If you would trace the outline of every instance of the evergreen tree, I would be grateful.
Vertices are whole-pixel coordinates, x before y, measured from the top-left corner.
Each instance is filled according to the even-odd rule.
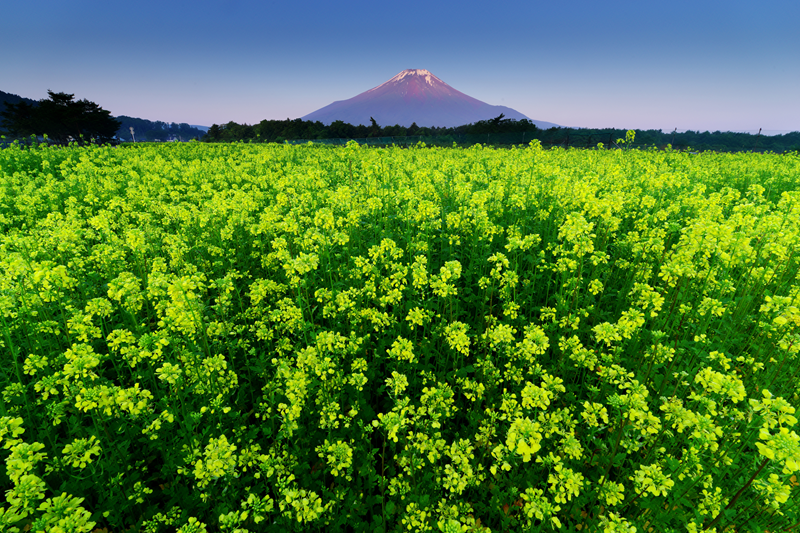
[[[112,142],[121,122],[111,117],[110,113],[95,103],[84,99],[75,101],[73,94],[58,93],[48,90],[49,98],[41,100],[34,106],[21,102],[14,104],[6,104],[6,109],[1,114],[4,126],[12,135],[20,137],[31,135],[46,135],[58,144],[66,144],[72,141],[82,145],[92,142],[105,143]]]

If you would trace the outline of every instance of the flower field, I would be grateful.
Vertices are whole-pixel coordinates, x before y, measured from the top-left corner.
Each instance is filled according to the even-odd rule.
[[[536,144],[505,150],[484,148],[385,148],[179,143],[160,146],[0,149],[0,441],[1,531],[67,532],[441,531],[446,532],[593,531],[610,532],[789,531],[800,522],[800,445],[794,407],[800,403],[800,158],[795,154],[724,154],[645,150],[544,150]]]

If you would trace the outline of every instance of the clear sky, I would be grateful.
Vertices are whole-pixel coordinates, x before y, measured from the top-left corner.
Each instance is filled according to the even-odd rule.
[[[785,132],[800,130],[800,0],[673,0],[668,2],[643,0],[553,0],[440,2],[435,0],[392,2],[350,0],[346,2],[218,0],[171,1],[39,0],[3,2],[0,20],[0,90],[35,99],[45,98],[48,89],[92,100],[115,115],[209,126],[230,121],[252,124],[264,119],[298,118],[336,100],[344,100],[380,84],[406,68],[427,69],[454,88],[487,103],[511,107],[530,117],[567,126],[657,129]]]

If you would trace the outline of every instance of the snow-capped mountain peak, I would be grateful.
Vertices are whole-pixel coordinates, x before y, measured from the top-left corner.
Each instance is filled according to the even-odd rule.
[[[447,84],[427,70],[423,69],[406,69],[396,75],[382,84],[366,92],[371,92],[379,89],[385,86],[400,83],[405,79],[407,84],[414,77],[425,81],[427,85],[433,86],[437,84],[448,86]]]
[[[303,120],[319,121],[328,124],[338,120],[355,125],[369,125],[373,117],[378,124],[410,126],[414,123],[421,127],[453,127],[490,119],[502,114],[509,119],[528,119],[525,115],[505,106],[494,106],[471,97],[455,89],[427,70],[423,69],[405,69],[385,82],[347,100],[337,101],[303,117]]]

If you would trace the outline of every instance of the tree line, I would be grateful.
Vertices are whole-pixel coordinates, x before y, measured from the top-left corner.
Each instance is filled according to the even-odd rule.
[[[800,132],[769,136],[744,132],[700,131],[667,132],[653,129],[649,130],[635,130],[635,147],[652,147],[663,148],[670,146],[675,149],[683,150],[733,152],[749,151],[783,153],[791,151],[800,151]],[[627,131],[613,128],[598,129],[568,128],[551,128],[535,133],[534,138],[539,139],[543,145],[571,147],[595,147],[599,142],[607,146],[617,145],[617,139],[625,139]]]
[[[350,138],[354,139],[361,138],[416,136],[437,136],[453,134],[470,134],[520,132],[536,130],[535,124],[528,120],[509,120],[500,115],[499,117],[453,128],[437,127],[421,127],[413,123],[408,127],[399,125],[381,126],[371,117],[371,125],[353,125],[339,120],[326,125],[319,121],[305,121],[301,119],[271,120],[263,120],[256,125],[238,124],[232,121],[221,125],[213,124],[202,140],[210,142],[283,142],[287,140],[303,139],[312,140]]]
[[[94,103],[84,99],[76,101],[73,94],[48,91],[48,98],[37,101],[0,91],[0,125],[9,137],[17,139],[47,135],[49,141],[60,144],[71,142],[82,144],[90,142],[103,143],[121,141],[159,141],[200,139],[205,135],[204,131],[185,123],[168,123],[124,116],[112,117],[109,112]]]
[[[419,136],[438,139],[443,144],[478,141],[489,144],[524,144],[536,139],[546,146],[581,147],[595,147],[599,144],[610,147],[626,137],[627,130],[615,128],[559,128],[539,129],[532,121],[507,119],[501,116],[452,128],[422,127],[413,124],[409,127],[399,125],[389,126],[379,126],[373,118],[370,125],[354,125],[339,121],[326,125],[319,121],[305,121],[301,119],[265,120],[253,125],[230,122],[220,125],[214,123],[202,140],[208,142],[282,142],[295,140],[366,139]],[[635,130],[635,146],[664,148],[669,145],[676,149],[684,149],[724,151],[769,151],[780,153],[791,151],[800,151],[800,132],[769,136],[737,132],[705,131],[664,132],[660,130]],[[479,135],[487,135],[486,140],[474,139]]]

